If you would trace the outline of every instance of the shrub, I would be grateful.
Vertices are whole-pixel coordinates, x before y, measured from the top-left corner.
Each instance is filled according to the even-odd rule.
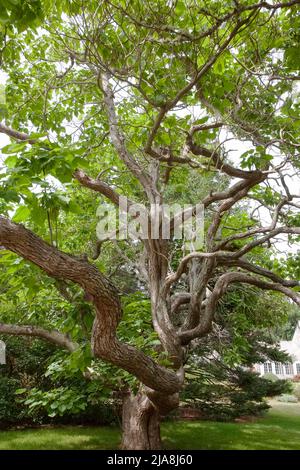
[[[263,376],[261,379],[265,381],[265,396],[268,397],[273,397],[284,394],[289,394],[293,392],[293,386],[290,380],[277,379],[276,377],[276,381],[271,380]]]
[[[203,418],[224,421],[232,420],[241,416],[258,416],[270,408],[270,407],[264,398],[287,394],[292,391],[292,385],[290,381],[280,380],[276,377],[261,377],[256,373],[244,368],[238,367],[228,367],[219,361],[215,362],[211,361],[205,365],[205,373],[191,376],[187,385],[181,396],[181,400],[187,405],[196,408],[201,411]]]
[[[101,381],[88,381],[82,376],[82,372],[77,367],[77,361],[73,369],[64,366],[66,362],[63,358],[72,359],[72,355],[64,356],[64,352],[55,352],[56,361],[51,360],[51,353],[54,349],[37,340],[29,341],[22,338],[8,338],[6,342],[7,346],[7,364],[0,366],[0,424],[2,428],[43,424],[115,424],[118,420],[118,401],[111,398],[109,389],[105,390]],[[62,363],[62,373],[59,367]],[[48,367],[49,361],[52,368]]]
[[[293,394],[298,400],[299,402],[300,400],[300,384],[296,383],[298,384],[293,384]]]
[[[116,423],[117,419],[116,406],[116,400],[108,399],[104,399],[100,389],[97,397],[92,392],[91,388],[96,390],[96,383],[92,383],[86,384],[84,381],[77,387],[72,388],[71,386],[65,387],[51,388],[48,392],[34,388],[29,390],[25,389],[20,389],[15,392],[18,397],[18,401],[25,406],[29,414],[35,422],[50,421],[54,423],[99,424],[111,424]]]
[[[297,403],[298,401],[297,397],[293,395],[285,394],[278,397],[278,401],[288,403]]]
[[[278,379],[276,375],[271,372],[267,372],[269,373],[266,373],[262,376],[263,378],[268,380],[274,382],[278,381]]]
[[[16,379],[10,378],[4,375],[0,375],[0,424],[1,428],[9,426],[27,418],[27,414],[23,407],[18,403],[15,396],[15,392],[19,385],[19,383]]]

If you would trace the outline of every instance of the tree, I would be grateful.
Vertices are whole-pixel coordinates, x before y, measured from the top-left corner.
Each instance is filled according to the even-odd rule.
[[[297,88],[299,62],[298,49],[299,1],[273,2],[234,1],[230,2],[153,2],[50,2],[42,2],[45,20],[38,30],[35,24],[20,34],[12,24],[4,31],[3,68],[7,72],[5,120],[0,130],[18,142],[3,149],[8,153],[2,173],[2,214],[0,221],[0,245],[37,266],[62,285],[75,282],[84,292],[84,298],[93,304],[95,315],[91,342],[93,355],[131,373],[140,383],[139,392],[129,394],[124,401],[122,448],[151,449],[160,447],[159,418],[178,406],[179,393],[184,383],[184,365],[194,341],[210,333],[218,304],[230,285],[239,283],[284,294],[300,306],[297,278],[285,279],[285,272],[273,257],[263,257],[264,248],[268,247],[275,253],[277,236],[286,236],[291,243],[299,240],[299,203],[289,184],[289,174],[298,173],[299,95]],[[146,221],[151,229],[151,204],[164,217],[164,203],[173,202],[192,183],[193,209],[178,212],[171,221],[171,236],[169,240],[162,237],[142,239],[124,250],[137,271],[151,301],[152,324],[161,345],[154,348],[165,358],[156,360],[136,347],[119,339],[117,329],[123,314],[118,291],[101,267],[101,260],[93,263],[86,254],[65,253],[83,244],[71,234],[69,241],[62,233],[59,248],[55,234],[60,211],[71,207],[81,221],[85,210],[75,205],[80,186],[91,190],[91,202],[96,210],[95,195],[100,195],[118,207],[124,194],[128,198],[127,211],[137,202],[147,205]],[[185,244],[172,237],[181,217],[191,218],[200,201],[205,210],[205,246],[185,254]],[[0,330],[5,333],[20,333],[42,336],[67,347],[65,334],[5,323]],[[228,142],[231,138],[246,150],[232,161]],[[105,255],[105,242],[97,244],[94,259]],[[187,306],[183,323],[176,321],[176,311]],[[207,186],[208,177],[212,184],[205,194],[200,194]],[[8,215],[17,208],[13,222]],[[45,213],[49,234],[45,234]],[[26,221],[27,228],[17,222]],[[266,215],[261,217],[260,206]]]
[[[253,416],[258,415],[270,408],[265,399],[269,397],[278,396],[291,391],[291,381],[276,379],[274,375],[271,380],[266,374],[262,378],[255,370],[253,365],[267,361],[284,363],[290,360],[288,355],[279,349],[279,338],[274,335],[273,330],[285,324],[292,306],[282,297],[276,298],[273,293],[262,291],[256,288],[249,288],[242,284],[234,284],[226,293],[219,305],[214,320],[214,331],[196,343],[185,367],[187,384],[181,396],[181,400],[197,408],[205,418],[216,420],[228,420],[245,416]]]

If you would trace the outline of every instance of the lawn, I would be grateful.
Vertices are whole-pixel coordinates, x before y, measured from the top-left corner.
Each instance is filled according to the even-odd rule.
[[[260,418],[255,422],[251,422],[246,424],[234,423],[223,423],[210,421],[177,423],[173,425],[168,424],[164,426],[163,431],[166,447],[170,449],[199,449],[222,450],[269,450],[274,449],[289,450],[300,449],[300,404],[276,403],[264,418]]]
[[[266,417],[259,419],[255,422],[246,423],[221,423],[208,421],[188,422],[168,422],[163,424],[162,433],[165,449],[204,449],[225,450],[282,449],[287,450],[300,449],[300,404],[283,404],[276,403]],[[63,449],[68,450],[83,449],[87,450],[104,449],[117,449],[120,441],[120,432],[117,428],[103,427],[71,427],[67,426],[58,428],[47,428],[13,431],[0,431],[0,450],[20,450],[39,449],[46,450]]]

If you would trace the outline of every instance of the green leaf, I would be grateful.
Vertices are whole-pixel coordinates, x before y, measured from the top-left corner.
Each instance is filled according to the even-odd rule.
[[[15,395],[21,395],[27,392],[28,390],[25,388],[21,388],[19,389],[18,389],[15,391]]]
[[[18,160],[18,159],[17,155],[13,155],[11,156],[6,158],[4,162],[7,167],[9,168],[13,168],[15,167]]]
[[[13,217],[13,221],[17,223],[27,220],[28,220],[29,217],[31,213],[30,209],[26,206],[19,206],[15,213],[15,214]]]
[[[16,153],[21,151],[25,149],[27,145],[26,141],[21,143],[18,143],[10,144],[2,148],[1,151],[4,154]]]
[[[0,192],[0,198],[3,198],[5,201],[10,202],[18,202],[20,201],[20,197],[18,193],[14,190],[8,189],[9,190],[3,189],[1,189]]]
[[[80,214],[82,210],[81,206],[79,204],[72,200],[72,202],[71,200],[68,206],[69,211],[74,213],[76,214]]]

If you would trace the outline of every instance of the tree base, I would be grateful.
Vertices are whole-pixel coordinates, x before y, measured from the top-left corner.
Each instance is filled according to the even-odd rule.
[[[149,399],[145,394],[139,392],[136,396],[130,394],[124,399],[123,406],[122,420],[123,434],[121,448],[124,450],[157,450],[161,449],[160,422],[160,417],[159,412],[153,405]]]

